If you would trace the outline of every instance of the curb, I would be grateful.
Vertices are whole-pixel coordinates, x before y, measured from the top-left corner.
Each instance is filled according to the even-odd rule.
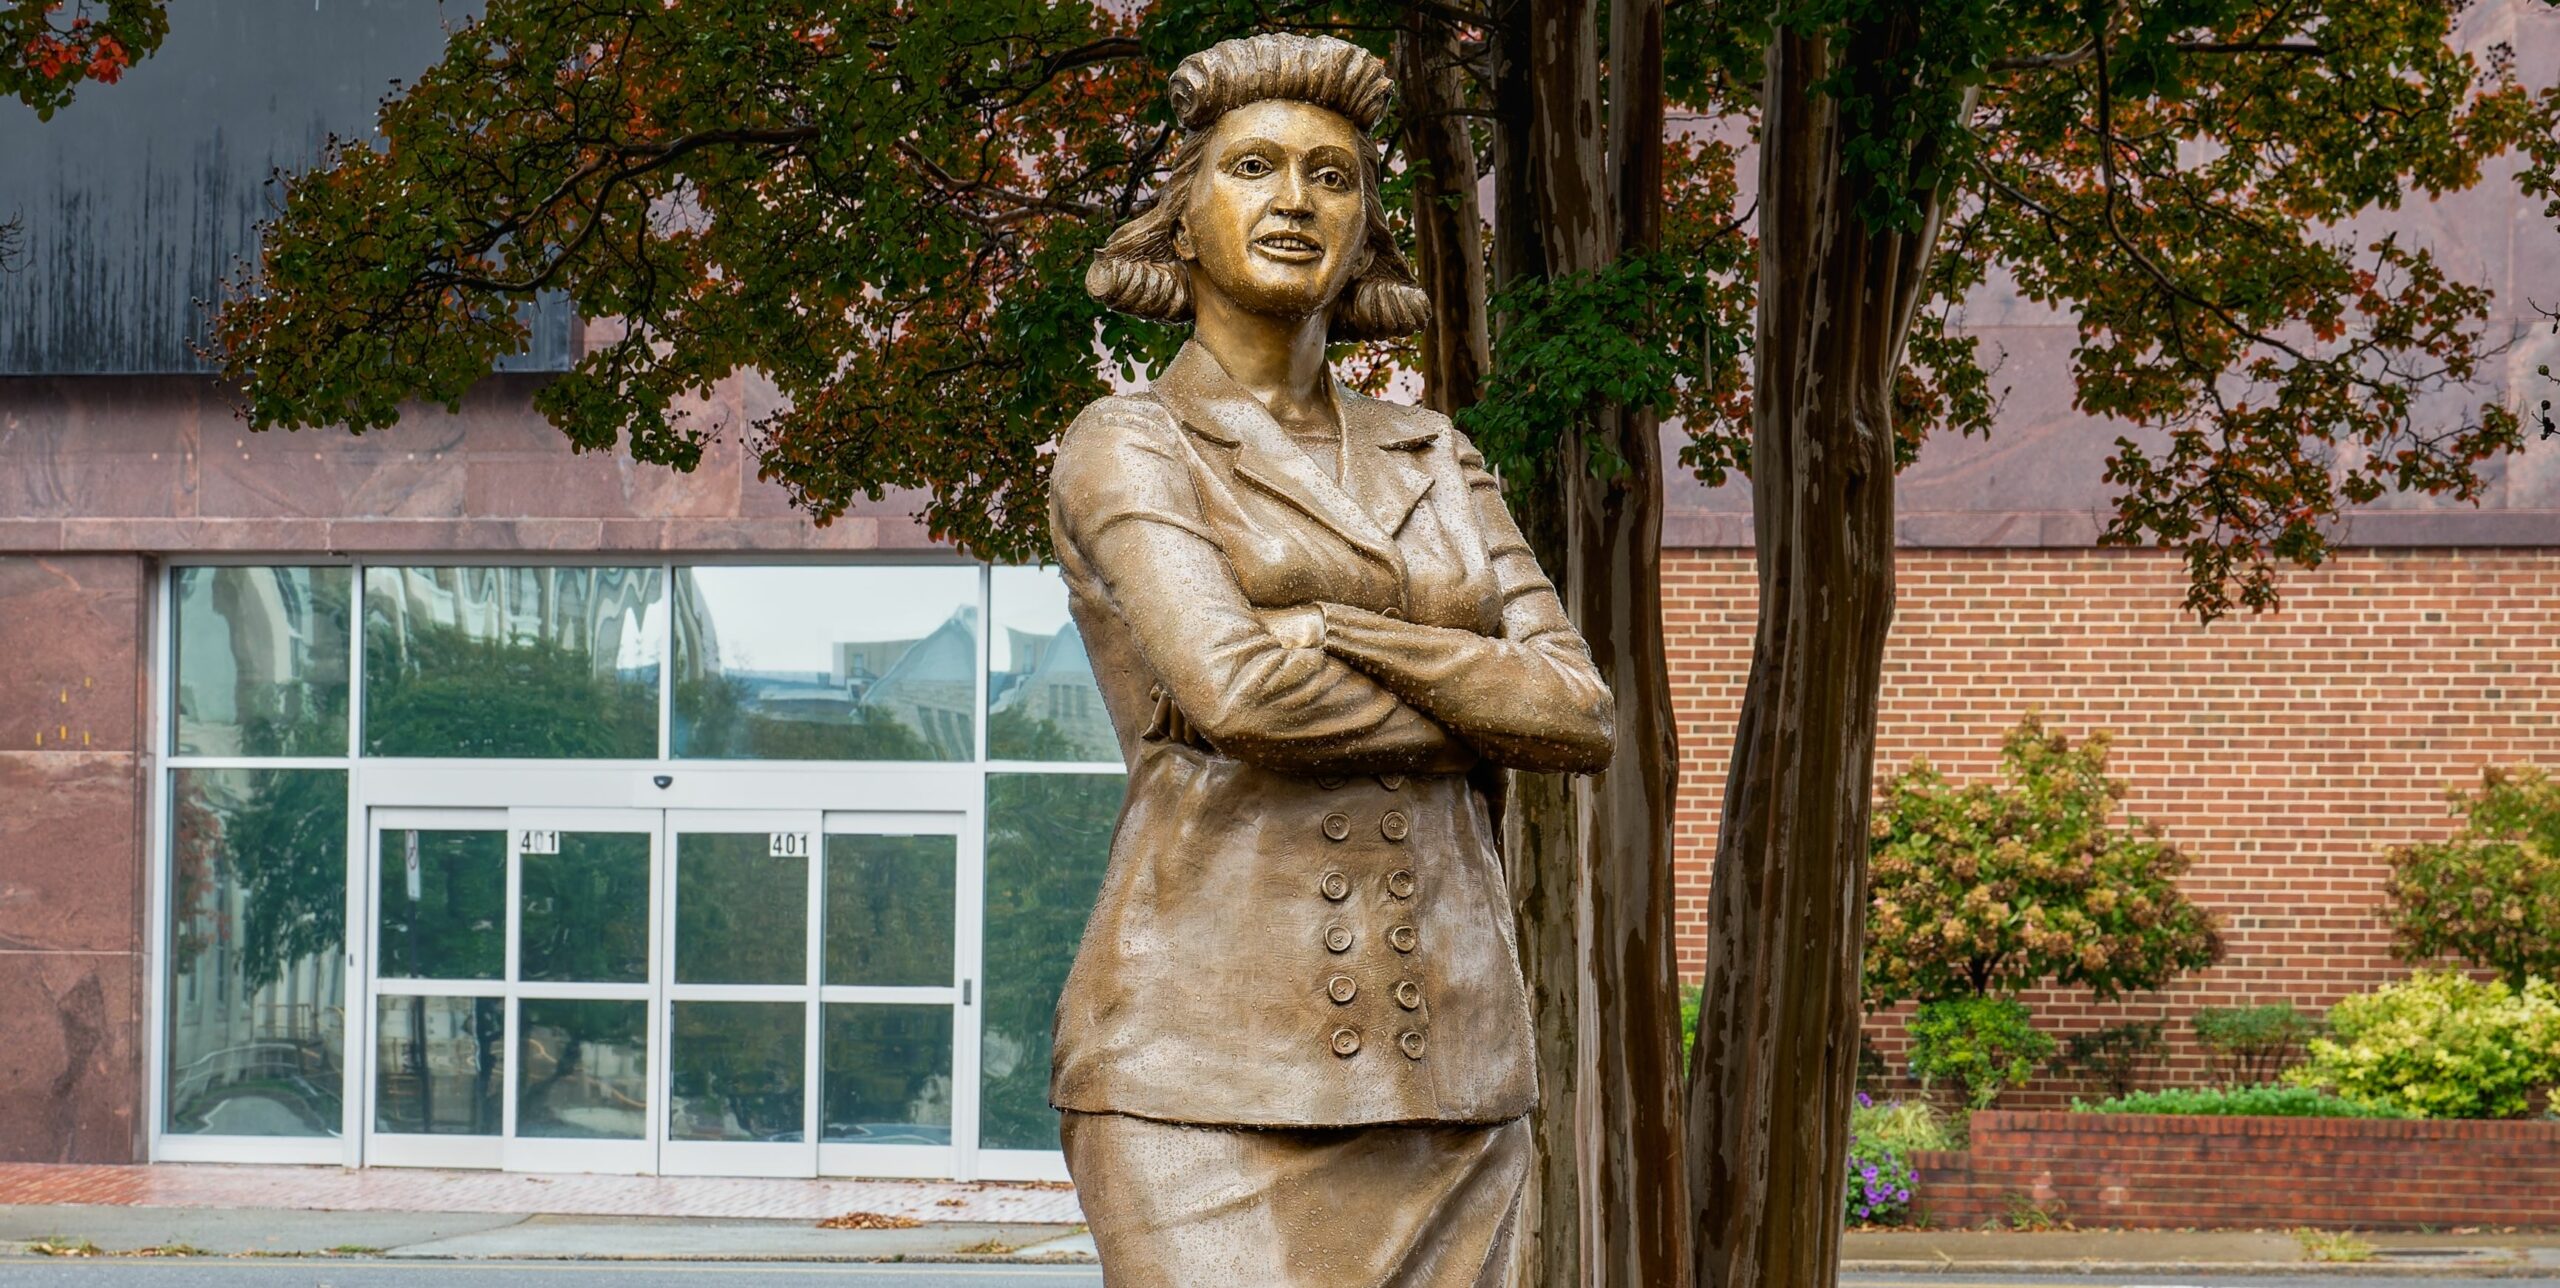
[[[2456,1279],[2549,1279],[2560,1276],[2560,1268],[2522,1264],[2510,1260],[2407,1262],[2380,1258],[2366,1262],[2262,1261],[2252,1262],[1956,1260],[1843,1260],[1840,1269],[1843,1274],[1896,1274],[1901,1275],[1974,1274],[2108,1275],[2191,1274],[2242,1276],[2441,1278]]]
[[[552,1253],[468,1254],[404,1253],[395,1248],[360,1255],[325,1252],[272,1252],[212,1253],[190,1256],[142,1256],[139,1249],[103,1250],[89,1256],[34,1253],[28,1241],[0,1241],[0,1263],[147,1261],[180,1265],[196,1261],[268,1261],[290,1263],[382,1263],[405,1262],[458,1264],[561,1263],[642,1264],[765,1264],[775,1265],[906,1264],[1087,1265],[1099,1264],[1094,1254],[1071,1252],[1024,1255],[1017,1253],[814,1253],[787,1255],[712,1253]]]

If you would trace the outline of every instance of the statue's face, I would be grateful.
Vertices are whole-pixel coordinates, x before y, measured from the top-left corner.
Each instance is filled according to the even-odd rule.
[[[1201,144],[1206,150],[1181,220],[1180,252],[1190,263],[1196,295],[1208,287],[1253,313],[1302,318],[1326,310],[1364,264],[1367,232],[1359,156],[1362,141],[1349,119],[1326,109],[1294,101],[1268,100],[1232,110],[1219,120]]]

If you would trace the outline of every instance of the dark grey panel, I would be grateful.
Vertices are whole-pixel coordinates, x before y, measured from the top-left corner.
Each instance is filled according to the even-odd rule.
[[[208,319],[197,301],[214,298],[219,280],[254,258],[257,225],[281,194],[267,180],[276,168],[299,172],[318,159],[330,134],[371,140],[376,105],[401,80],[414,78],[440,55],[448,27],[478,13],[477,0],[185,0],[169,5],[170,33],[161,51],[114,86],[89,86],[49,123],[13,101],[0,103],[0,218],[20,221],[23,243],[14,272],[0,273],[0,374],[199,372],[210,368],[194,349],[208,338]],[[565,299],[546,299],[534,312],[533,352],[502,364],[516,370],[557,370],[569,365],[570,316]]]

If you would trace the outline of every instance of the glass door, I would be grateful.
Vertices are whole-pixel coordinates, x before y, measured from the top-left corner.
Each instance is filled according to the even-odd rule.
[[[505,1024],[510,1037],[503,1165],[511,1170],[646,1173],[657,1171],[660,1134],[652,1089],[662,1082],[653,1057],[664,1047],[657,1028],[657,943],[661,814],[653,810],[517,810],[509,811],[511,846],[509,996]]]
[[[821,866],[815,861],[822,816],[813,811],[667,811],[667,834],[672,863],[666,930],[671,969],[661,1030],[666,1036],[663,1170],[670,1174],[812,1177],[817,1169],[818,1068]]]
[[[653,986],[651,932],[658,817],[653,811],[376,810],[372,816],[370,915],[372,1048],[366,1118],[366,1161],[382,1165],[647,1172],[657,1165],[647,1105]]]
[[[965,1175],[960,1156],[969,1143],[954,1126],[975,1122],[975,945],[962,942],[977,895],[975,875],[963,861],[963,814],[862,812],[827,814],[822,845],[824,942],[819,1033],[822,1101],[819,1169],[829,1175],[935,1177]]]
[[[497,1167],[504,1130],[506,977],[509,867],[506,812],[378,810],[371,829],[371,1009],[373,1044],[366,1124],[368,1161],[389,1166]]]
[[[962,901],[977,895],[962,861],[964,813],[669,811],[667,833],[673,860],[667,930],[672,970],[666,990],[666,1103],[662,1165],[669,1174],[959,1176],[964,1124],[974,1117],[975,1063],[961,1060],[974,1026],[974,954],[962,940]]]

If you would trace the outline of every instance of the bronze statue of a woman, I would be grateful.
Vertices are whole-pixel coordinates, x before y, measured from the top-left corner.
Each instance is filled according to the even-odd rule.
[[[1442,415],[1355,395],[1330,376],[1326,341],[1405,334],[1425,321],[1428,306],[1386,225],[1370,138],[1392,90],[1380,60],[1337,39],[1269,35],[1223,43],[1182,62],[1170,89],[1184,141],[1157,203],[1111,237],[1087,276],[1088,289],[1115,309],[1194,326],[1194,337],[1146,394],[1097,400],[1060,441],[1051,522],[1074,608],[1130,771],[1108,872],[1058,1009],[1052,1098],[1109,1288],[1454,1288],[1503,1282],[1530,1148],[1524,1117],[1536,1099],[1529,1014],[1486,789],[1500,768],[1592,772],[1609,758],[1612,700],[1473,447]]]

